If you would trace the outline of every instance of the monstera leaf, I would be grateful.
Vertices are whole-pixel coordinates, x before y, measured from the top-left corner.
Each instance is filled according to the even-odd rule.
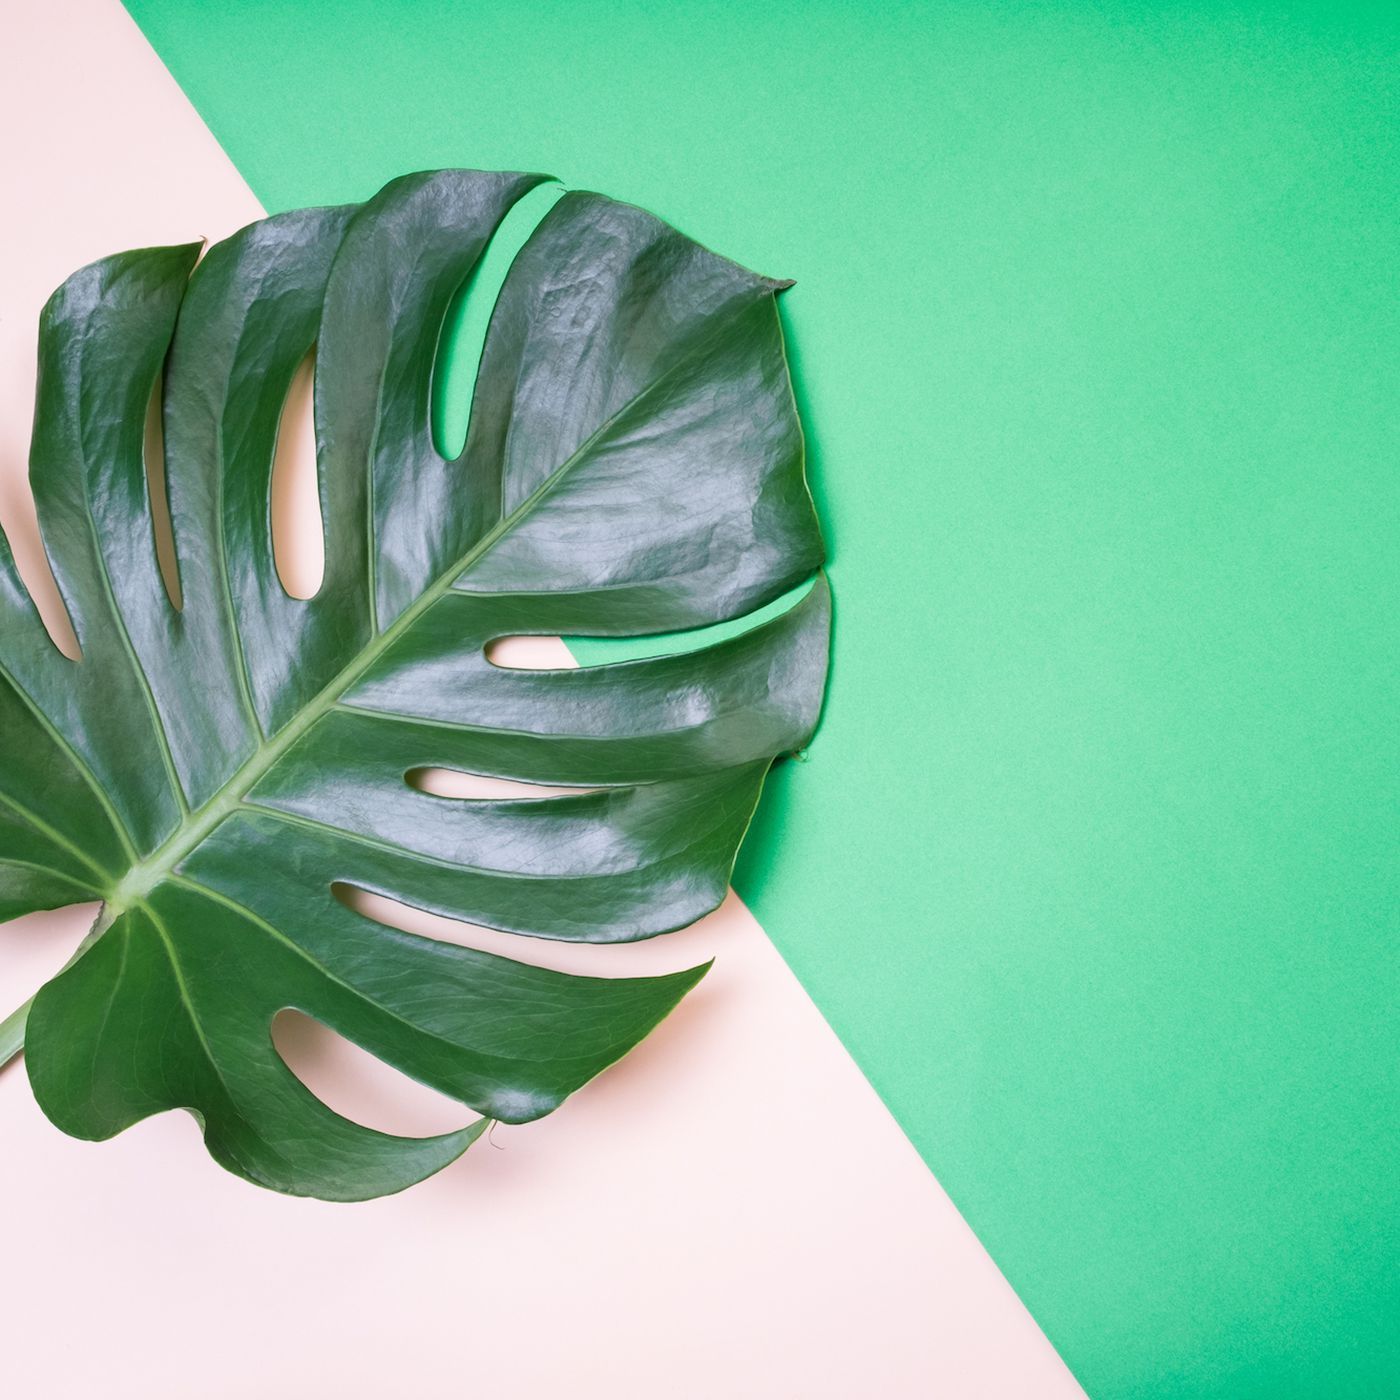
[[[355,888],[516,935],[593,942],[640,939],[685,926],[719,904],[770,762],[811,736],[823,691],[829,622],[824,582],[779,617],[687,653],[548,672],[504,669],[487,657],[492,640],[515,634],[646,635],[739,619],[810,577],[822,558],[771,281],[710,253],[641,210],[586,192],[563,195],[516,256],[491,316],[462,455],[445,461],[431,436],[432,375],[448,310],[503,216],[542,176],[452,171],[402,177],[364,205],[287,212],[253,225],[198,258],[197,245],[130,251],[79,270],[44,310],[31,474],[46,549],[83,653],[72,661],[49,641],[4,546],[0,553],[0,917],[100,898],[105,910],[77,958],[34,998],[25,1053],[37,1102],[66,1133],[101,1140],[162,1109],[190,1109],[224,1167],[278,1191],[352,1200],[402,1189],[457,1157],[492,1119],[516,1124],[541,1116],[645,1037],[705,971],[626,979],[575,977],[398,931],[359,913],[336,891]],[[274,1050],[270,1023],[294,1007],[483,1116],[461,1131],[422,1140],[387,1136],[340,1118],[303,1087]],[[309,602],[284,591],[273,556],[268,495],[280,415],[293,372],[313,348],[325,582]],[[146,406],[162,373],[166,490],[180,585],[174,605],[159,570],[143,440]],[[583,790],[533,799],[450,799],[418,789],[413,775],[430,766]]]

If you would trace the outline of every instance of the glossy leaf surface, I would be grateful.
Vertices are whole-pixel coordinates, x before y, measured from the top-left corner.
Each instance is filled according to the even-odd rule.
[[[292,1193],[351,1200],[401,1189],[453,1160],[491,1119],[521,1123],[546,1113],[648,1034],[705,971],[621,980],[570,976],[392,929],[349,908],[340,885],[520,935],[593,942],[640,939],[687,925],[719,904],[770,761],[811,737],[824,685],[829,617],[823,579],[789,612],[697,651],[577,670],[515,671],[491,663],[488,645],[513,634],[646,635],[741,618],[811,576],[822,559],[771,281],[719,258],[638,209],[584,192],[562,196],[513,261],[489,324],[463,454],[448,462],[433,448],[432,376],[447,309],[506,212],[542,177],[452,170],[400,178],[365,205],[278,214],[197,256],[197,246],[136,250],[81,269],[43,313],[31,474],[45,545],[83,653],[73,662],[53,647],[3,545],[0,561],[0,918],[99,897],[106,903],[97,938],[34,1000],[25,1053],[40,1106],[67,1133],[101,1139],[169,1107],[194,1111],[217,1161],[254,1182]],[[273,1049],[271,1020],[292,1006],[484,1116],[461,1131],[423,1140],[391,1137],[340,1118],[305,1089]],[[281,409],[295,370],[313,348],[325,581],[310,601],[288,596],[274,562],[268,497]],[[165,470],[181,604],[172,604],[159,569],[142,438],[147,404],[162,370]],[[443,799],[409,781],[429,766],[586,790],[560,797]]]

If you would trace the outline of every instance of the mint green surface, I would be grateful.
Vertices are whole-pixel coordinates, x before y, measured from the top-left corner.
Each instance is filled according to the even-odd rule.
[[[827,721],[807,763],[786,765],[737,878],[759,917],[1091,1396],[1355,1397],[1399,1394],[1396,907],[1397,257],[1400,9],[1338,6],[727,4],[137,1],[137,20],[268,207],[362,198],[399,170],[453,164],[537,169],[644,204],[717,249],[799,286],[784,299],[818,494],[834,549],[838,649]]]

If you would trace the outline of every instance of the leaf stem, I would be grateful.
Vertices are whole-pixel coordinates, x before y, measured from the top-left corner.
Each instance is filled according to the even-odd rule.
[[[23,1047],[28,1015],[34,1001],[32,997],[0,1022],[0,1070],[17,1056]]]
[[[0,1021],[0,1071],[23,1050],[28,1017],[36,998],[37,993]],[[107,931],[123,911],[108,901],[103,907],[94,923],[58,975],[74,965],[93,944]]]

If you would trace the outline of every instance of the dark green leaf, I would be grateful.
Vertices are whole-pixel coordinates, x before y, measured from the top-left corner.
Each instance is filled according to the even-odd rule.
[[[492,665],[488,644],[513,634],[648,635],[741,618],[812,575],[822,557],[771,282],[710,253],[642,211],[589,193],[561,197],[513,262],[487,332],[463,455],[444,461],[430,432],[433,372],[447,308],[506,212],[542,177],[458,171],[404,176],[366,204],[270,217],[212,248],[196,269],[197,246],[134,251],[79,270],[43,313],[31,475],[47,550],[83,652],[75,663],[52,646],[3,546],[0,553],[0,917],[97,898],[106,908],[90,945],[36,997],[26,1030],[29,1073],[41,1107],[67,1133],[102,1139],[155,1112],[182,1106],[199,1116],[216,1160],[249,1179],[283,1191],[347,1200],[399,1190],[453,1160],[489,1121],[538,1118],[636,1044],[704,973],[628,979],[577,978],[390,929],[336,897],[345,885],[520,935],[595,942],[640,939],[686,925],[719,904],[770,761],[808,741],[821,703],[829,621],[823,580],[788,612],[695,651],[580,670],[523,672]],[[272,1047],[271,1020],[292,1006],[485,1116],[462,1131],[420,1141],[390,1137],[337,1117],[296,1079]],[[268,514],[272,461],[287,384],[313,346],[326,579],[313,600],[289,597],[277,576]],[[182,606],[172,606],[157,561],[142,442],[146,405],[162,369],[165,470]],[[590,791],[507,801],[448,799],[418,790],[409,779],[427,766]]]

